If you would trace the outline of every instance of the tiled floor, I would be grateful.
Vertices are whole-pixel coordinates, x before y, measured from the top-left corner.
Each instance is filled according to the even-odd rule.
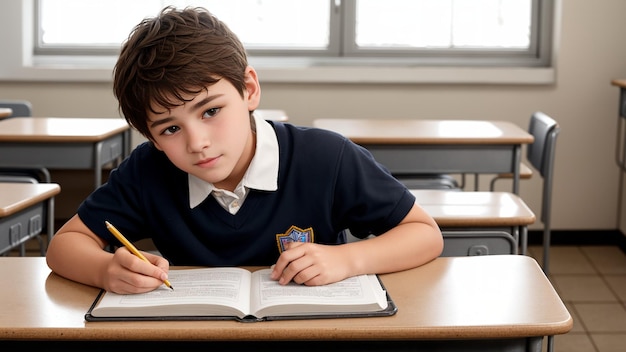
[[[616,246],[552,246],[550,253],[550,279],[574,319],[573,329],[567,334],[554,336],[554,352],[626,352],[626,254]],[[530,246],[528,253],[542,263],[542,246]]]
[[[550,279],[574,319],[573,329],[567,334],[554,336],[554,352],[626,352],[626,254],[615,246],[567,246],[561,245],[551,247],[550,262]],[[529,254],[542,263],[542,246],[529,246]],[[28,242],[26,255],[40,256],[37,242]],[[19,251],[13,251],[8,255],[19,256]]]

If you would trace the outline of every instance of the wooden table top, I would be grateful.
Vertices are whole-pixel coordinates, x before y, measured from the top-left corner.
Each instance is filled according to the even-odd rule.
[[[57,117],[21,117],[1,120],[0,121],[0,142],[97,142],[129,129],[130,127],[124,119],[120,118],[79,118]]]
[[[432,216],[441,227],[479,227],[484,226],[488,227],[501,226],[525,226],[533,224],[536,220],[535,214],[519,196],[509,192],[470,192],[442,190],[428,190],[410,190],[416,196],[416,202],[427,212]]]
[[[289,120],[288,116],[284,110],[276,109],[258,109],[254,111],[255,115],[260,117],[265,120],[268,120],[281,122],[285,122]]]
[[[55,183],[37,183],[39,184],[25,183],[0,182],[0,217],[8,216],[33,205],[48,199],[60,193],[60,186]]]
[[[533,258],[519,255],[494,255],[469,257],[441,257],[421,267],[396,273],[381,275],[381,279],[399,310],[394,316],[365,318],[295,320],[249,323],[221,321],[85,322],[84,315],[100,290],[70,281],[50,272],[43,257],[0,257],[0,277],[6,289],[0,290],[0,339],[9,340],[181,340],[261,341],[283,340],[397,340],[499,338],[557,335],[566,333],[572,328],[573,320],[560,298]]]
[[[421,120],[415,119],[409,120],[387,119],[315,119],[312,126],[334,131],[346,136],[354,142],[360,144],[513,144],[530,144],[535,139],[527,131],[510,122],[504,121],[474,120]]]
[[[8,117],[11,116],[13,112],[11,108],[0,108],[0,118]]]

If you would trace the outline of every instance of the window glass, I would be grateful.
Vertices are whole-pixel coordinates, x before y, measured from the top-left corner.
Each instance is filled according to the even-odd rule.
[[[38,0],[37,43],[34,53],[56,55],[72,53],[87,54],[92,53],[114,55],[133,27],[144,18],[155,16],[164,6],[171,5],[178,7],[195,6],[205,7],[230,26],[242,41],[252,56],[291,56],[309,57],[322,56],[342,58],[395,57],[417,60],[421,57],[430,58],[429,64],[445,62],[446,57],[455,59],[454,63],[480,59],[485,63],[493,64],[509,55],[518,63],[521,56],[547,64],[548,51],[538,43],[548,43],[551,34],[545,18],[549,14],[544,11],[549,0],[280,0]]]

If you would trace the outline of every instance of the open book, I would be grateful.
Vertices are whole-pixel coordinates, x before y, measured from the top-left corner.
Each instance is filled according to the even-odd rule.
[[[252,272],[242,268],[201,268],[193,269],[170,270],[168,278],[175,290],[169,289],[164,285],[151,292],[125,295],[102,291],[85,316],[86,321],[127,320],[177,320],[234,319],[242,321],[252,321],[290,319],[348,317],[382,316],[395,314],[397,308],[387,293],[376,275],[364,275],[348,278],[339,282],[322,286],[306,286],[293,283],[282,285],[270,278],[271,269],[263,269]]]

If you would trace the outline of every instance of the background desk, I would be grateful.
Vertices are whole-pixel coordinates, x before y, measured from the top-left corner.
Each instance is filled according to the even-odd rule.
[[[288,116],[284,110],[278,109],[258,109],[254,111],[254,114],[265,120],[270,120],[280,122],[285,122],[289,120]]]
[[[533,143],[533,136],[515,124],[503,121],[449,120],[393,120],[347,119],[316,119],[312,126],[337,132],[370,150],[374,157],[396,175],[409,174],[448,174],[471,173],[477,174],[514,173],[513,193],[518,194],[521,153],[521,145]]]
[[[0,254],[22,244],[21,253],[22,257],[24,254],[23,244],[29,239],[39,235],[42,231],[44,218],[47,222],[48,238],[50,240],[53,234],[54,204],[54,196],[60,193],[60,187],[58,184],[48,183],[30,184],[32,183],[0,183]],[[12,291],[5,287],[4,290]],[[47,213],[43,212],[47,209]]]
[[[535,222],[536,218],[532,211],[519,196],[508,192],[458,192],[443,190],[410,190],[416,196],[416,202],[434,218],[446,236],[452,237],[455,233],[460,234],[456,242],[451,238],[446,238],[446,247],[444,253],[448,252],[457,255],[472,255],[491,254],[486,251],[492,246],[500,249],[500,255],[503,250],[508,248],[508,244],[503,237],[498,235],[498,231],[510,235],[515,241],[513,248],[516,254],[519,245],[522,255],[527,253],[527,227]],[[468,231],[478,233],[475,245],[467,245],[461,233]],[[458,241],[458,249],[452,246]]]
[[[20,117],[0,120],[0,166],[42,166],[48,169],[94,169],[94,186],[98,187],[101,183],[102,173],[102,166],[125,157],[130,151],[130,127],[123,118],[68,118],[46,117]]]
[[[565,306],[535,260],[528,256],[504,255],[492,256],[438,258],[421,267],[380,277],[398,308],[397,314],[390,317],[340,319],[294,320],[253,323],[241,323],[233,321],[131,322],[107,322],[89,323],[84,320],[84,315],[96,296],[98,289],[73,282],[50,273],[43,257],[0,258],[0,279],[4,288],[0,293],[0,345],[20,347],[64,348],[88,348],[90,344],[104,349],[133,346],[172,351],[188,348],[206,351],[251,349],[257,351],[285,348],[292,348],[304,351],[324,349],[345,351],[371,349],[376,346],[384,350],[402,349],[407,350],[453,348],[457,351],[468,348],[478,351],[541,351],[543,337],[567,333],[572,327],[573,321]],[[133,345],[128,341],[142,341]]]

